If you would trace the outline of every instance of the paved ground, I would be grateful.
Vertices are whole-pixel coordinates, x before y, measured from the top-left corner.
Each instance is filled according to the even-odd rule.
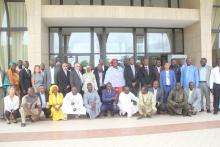
[[[31,146],[35,147],[48,146],[50,145],[54,147],[75,146],[73,147],[82,146],[91,146],[102,147],[123,146],[121,145],[131,146],[135,145],[142,146],[154,146],[177,147],[184,147],[188,146],[199,147],[220,147],[220,114],[216,115],[208,114],[204,112],[192,117],[173,116],[165,115],[157,115],[153,117],[140,120],[137,120],[136,117],[129,118],[121,117],[117,117],[99,118],[94,120],[84,119],[74,119],[66,121],[62,121],[54,122],[49,120],[45,120],[34,123],[28,122],[25,128],[20,128],[20,123],[16,124],[7,125],[4,121],[0,121],[0,147],[14,146],[18,147],[23,146]]]

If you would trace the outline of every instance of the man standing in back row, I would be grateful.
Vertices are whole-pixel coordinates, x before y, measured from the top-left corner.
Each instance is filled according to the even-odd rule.
[[[44,71],[44,84],[47,91],[49,91],[50,86],[57,83],[57,74],[58,70],[55,66],[56,62],[55,59],[50,59],[50,64],[49,68]]]
[[[207,59],[205,58],[201,58],[200,62],[201,66],[199,68],[199,87],[201,91],[201,111],[204,111],[203,97],[205,96],[206,100],[206,110],[209,114],[211,112],[210,109],[210,98],[209,81],[210,79],[211,67],[207,65]]]
[[[20,88],[21,92],[21,98],[25,95],[27,94],[28,90],[28,88],[32,87],[31,76],[31,70],[27,69],[29,68],[29,63],[28,61],[24,61],[24,68],[19,72],[20,86],[21,90]]]
[[[199,86],[199,82],[198,69],[196,66],[192,65],[192,60],[189,56],[186,60],[186,66],[183,67],[181,73],[181,85],[184,89],[187,88],[188,88],[189,82],[191,82],[192,81],[197,88]]]
[[[213,102],[214,110],[214,114],[217,114],[219,109],[219,105],[220,91],[220,58],[219,58],[215,61],[217,62],[217,66],[211,70],[210,81],[210,89],[214,96],[214,104]]]

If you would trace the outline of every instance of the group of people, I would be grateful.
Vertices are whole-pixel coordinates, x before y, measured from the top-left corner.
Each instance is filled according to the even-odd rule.
[[[168,113],[171,115],[179,115],[190,116],[206,110],[209,113],[211,113],[210,91],[214,96],[214,100],[213,104],[214,110],[213,114],[217,114],[219,110],[220,86],[220,59],[217,59],[217,66],[212,69],[207,63],[206,58],[201,58],[200,66],[193,65],[191,57],[186,59],[186,63],[180,66],[174,58],[170,63],[166,61],[162,67],[160,58],[151,66],[148,58],[144,57],[139,65],[135,64],[135,60],[132,56],[124,67],[119,64],[117,59],[112,59],[110,66],[106,66],[104,60],[100,58],[98,66],[94,68],[92,65],[83,68],[79,63],[75,63],[73,67],[69,63],[57,64],[55,59],[50,59],[49,67],[45,68],[45,64],[35,65],[33,73],[30,71],[28,61],[15,63],[11,63],[7,71],[0,70],[0,115],[5,118],[8,124],[17,122],[17,118],[21,116],[21,127],[26,126],[26,118],[33,122],[40,119],[41,112],[43,112],[46,118],[52,118],[52,120],[67,120],[72,116],[76,118],[83,116],[93,119],[97,117],[117,114],[129,117],[139,114],[138,120],[145,117],[152,117],[153,114]],[[204,107],[204,96],[207,104]]]

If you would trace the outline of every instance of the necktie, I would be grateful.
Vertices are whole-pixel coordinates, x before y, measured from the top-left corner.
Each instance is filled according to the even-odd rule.
[[[68,71],[64,70],[65,75],[67,76],[67,72]]]
[[[30,76],[29,71],[27,68],[26,71],[28,75],[29,76]]]
[[[131,65],[133,74],[133,77],[135,77],[135,70],[134,65]]]
[[[147,72],[147,75],[149,75],[149,70],[147,65],[145,68]]]
[[[82,82],[83,82],[81,74],[79,70],[77,70],[77,73],[81,81]]]
[[[3,85],[3,80],[0,72],[0,87],[4,86]]]

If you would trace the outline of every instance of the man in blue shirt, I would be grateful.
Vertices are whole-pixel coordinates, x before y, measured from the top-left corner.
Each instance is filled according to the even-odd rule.
[[[192,60],[189,56],[186,60],[186,66],[183,67],[181,73],[181,85],[184,89],[188,87],[189,83],[189,82],[193,82],[196,87],[200,86],[199,85],[199,82],[198,69],[195,65],[192,65]]]
[[[39,88],[39,92],[36,93],[36,95],[40,98],[42,110],[43,111],[46,118],[49,118],[50,114],[50,109],[47,108],[46,105],[47,107],[47,103],[48,101],[49,95],[46,91],[46,87],[45,89],[44,85],[40,85]]]
[[[106,90],[105,88],[102,92],[102,102],[101,111],[102,115],[104,112],[104,116],[107,116],[107,112],[110,111],[113,116],[114,114],[119,112],[119,109],[117,105],[118,101],[118,98],[116,92],[112,87],[112,85],[109,81],[106,85]]]
[[[199,68],[199,87],[201,91],[201,111],[204,111],[203,97],[205,96],[206,100],[206,110],[208,113],[212,112],[210,110],[210,94],[209,85],[211,70],[212,68],[211,67],[207,65],[207,59],[205,58],[201,58],[200,62],[201,66]]]

